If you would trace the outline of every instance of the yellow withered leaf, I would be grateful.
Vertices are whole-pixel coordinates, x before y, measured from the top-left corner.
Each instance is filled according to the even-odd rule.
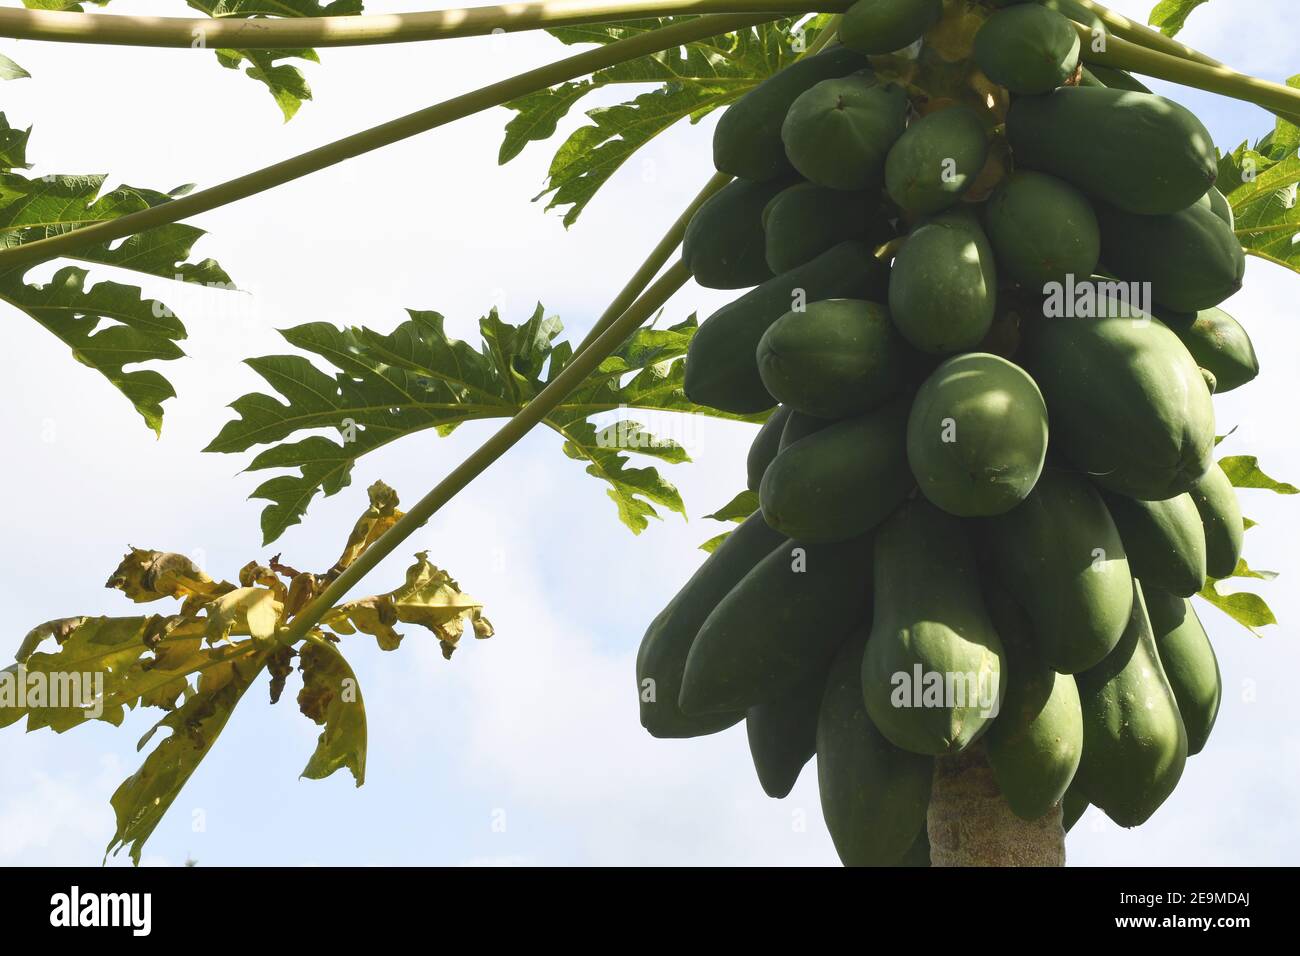
[[[273,638],[280,623],[284,606],[270,589],[254,587],[244,587],[235,589],[216,598],[206,606],[208,616],[206,637],[213,643],[234,633],[250,635],[256,642],[264,642]]]
[[[168,597],[180,598],[205,597],[219,592],[223,586],[216,583],[189,558],[181,554],[132,548],[104,586],[121,590],[135,603],[149,602]]]
[[[434,566],[428,559],[428,552],[418,552],[415,564],[408,569],[404,584],[390,593],[348,602],[333,609],[324,616],[321,623],[341,634],[350,634],[358,630],[376,637],[382,649],[391,650],[397,647],[403,637],[393,627],[398,622],[422,626],[433,632],[442,643],[445,656],[449,656],[462,634],[467,620],[471,623],[476,637],[487,638],[493,634],[492,624],[482,615],[482,603],[462,591],[449,573]]]
[[[355,524],[342,555],[331,570],[330,575],[336,575],[351,565],[366,549],[395,523],[403,514],[397,507],[399,500],[396,491],[381,481],[376,481],[367,489],[370,505]]]

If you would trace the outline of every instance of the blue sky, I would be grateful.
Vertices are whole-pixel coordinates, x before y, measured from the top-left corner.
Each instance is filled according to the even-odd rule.
[[[297,779],[319,732],[286,699],[273,708],[255,687],[147,847],[145,862],[223,864],[834,864],[835,856],[821,824],[812,765],[785,801],[764,798],[750,767],[742,728],[697,741],[652,741],[637,725],[632,662],[643,628],[703,557],[695,547],[718,529],[701,518],[740,489],[751,426],[697,422],[684,434],[695,463],[668,467],[692,518],[669,517],[636,538],[619,524],[602,485],[561,454],[558,437],[538,431],[522,443],[371,577],[366,594],[395,586],[414,551],[425,549],[486,604],[498,636],[465,645],[450,664],[417,632],[394,654],[353,638],[345,644],[366,698],[370,732],[368,783],[358,791],[343,773],[320,783]],[[122,399],[35,324],[15,315],[8,323],[5,396],[6,466],[0,472],[6,550],[0,597],[12,647],[34,623],[75,613],[134,613],[122,596],[99,587],[129,545],[198,554],[211,574],[231,579],[245,562],[282,551],[287,564],[324,567],[332,562],[376,477],[412,502],[485,437],[492,425],[465,427],[448,440],[421,434],[361,460],[348,491],[314,503],[304,524],[262,549],[245,457],[199,453],[229,415],[224,405],[260,383],[239,359],[287,350],[274,329],[319,320],[391,329],[409,308],[441,310],[454,334],[473,339],[477,317],[494,304],[517,323],[540,301],[579,337],[710,173],[710,122],[674,130],[632,160],[570,230],[534,204],[552,149],[534,144],[506,168],[495,165],[505,111],[489,112],[196,220],[211,233],[197,251],[220,260],[244,292],[220,293],[146,284],[187,322],[189,358],[166,369],[179,394],[156,441]],[[30,151],[38,172],[107,172],[111,180],[166,189],[184,182],[213,183],[564,54],[563,46],[542,36],[520,35],[384,48],[321,51],[324,65],[307,70],[317,97],[287,126],[260,87],[216,66],[209,53],[0,43],[36,77],[0,87],[11,124],[36,124]],[[1206,751],[1192,760],[1177,792],[1145,827],[1125,832],[1092,810],[1068,840],[1072,864],[1273,864],[1297,860],[1300,746],[1291,703],[1299,661],[1295,500],[1247,492],[1248,560],[1284,576],[1264,589],[1283,624],[1257,640],[1208,608],[1202,612],[1224,669],[1224,709]],[[65,734],[0,732],[0,864],[97,863],[114,827],[108,796],[140,762],[133,745],[157,714]],[[1258,455],[1269,472],[1300,482],[1300,451],[1293,440],[1300,346],[1295,323],[1300,277],[1251,259],[1246,288],[1228,307],[1251,331],[1265,368],[1257,383],[1217,400],[1220,431],[1237,428],[1222,451]],[[1194,13],[1184,39],[1237,67],[1278,80],[1300,70],[1286,29],[1288,2],[1215,2]],[[1265,132],[1271,119],[1258,108],[1179,90],[1225,148]],[[670,320],[722,305],[727,294],[687,287],[667,307]],[[115,11],[183,15],[177,2],[118,0]],[[1121,0],[1113,6],[1138,18],[1149,5]]]

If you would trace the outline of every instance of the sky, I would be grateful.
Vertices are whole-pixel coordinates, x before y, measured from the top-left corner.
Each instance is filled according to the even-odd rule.
[[[359,594],[391,589],[420,549],[484,603],[497,636],[465,643],[449,663],[428,636],[413,631],[395,653],[354,637],[343,643],[365,697],[370,734],[366,785],[358,790],[343,771],[322,782],[298,779],[320,730],[295,710],[296,681],[276,707],[255,686],[145,848],[145,864],[661,865],[834,865],[837,859],[822,824],[812,763],[785,801],[765,798],[751,768],[742,727],[692,741],[654,741],[638,726],[632,662],[644,628],[705,556],[696,546],[721,528],[703,517],[744,486],[744,456],[755,427],[727,422],[660,423],[686,444],[694,462],[662,467],[684,496],[690,520],[672,514],[635,537],[617,519],[603,485],[562,454],[557,436],[536,430],[373,573]],[[373,481],[382,478],[411,504],[488,435],[494,424],[467,425],[446,439],[422,432],[362,459],[343,493],[314,501],[304,521],[268,548],[260,544],[258,503],[245,497],[266,475],[240,473],[249,457],[200,452],[231,414],[225,405],[262,384],[240,359],[291,350],[275,331],[313,320],[391,330],[410,308],[444,312],[451,333],[476,342],[476,319],[494,305],[517,324],[540,302],[579,339],[710,173],[711,120],[673,129],[635,156],[570,229],[534,202],[558,137],[500,168],[495,160],[508,111],[495,109],[195,219],[208,232],[195,254],[219,259],[241,291],[196,290],[97,269],[94,277],[135,283],[173,307],[188,327],[187,358],[163,368],[177,390],[157,440],[123,398],[35,323],[4,308],[2,536],[0,607],[11,648],[38,622],[74,614],[137,614],[121,594],[100,587],[129,545],[192,554],[217,579],[282,551],[288,565],[323,568],[333,563]],[[110,180],[161,189],[220,181],[563,55],[566,48],[546,35],[528,34],[323,52],[305,71],[316,95],[288,125],[260,86],[216,65],[210,52],[0,42],[34,78],[0,85],[0,106],[13,126],[32,126],[33,172],[106,173]],[[1078,865],[1273,865],[1300,859],[1300,731],[1294,719],[1300,565],[1292,540],[1298,499],[1245,491],[1248,561],[1282,576],[1261,586],[1282,624],[1254,637],[1209,607],[1201,611],[1223,668],[1224,700],[1215,732],[1164,807],[1141,829],[1122,830],[1092,808],[1067,839],[1068,862]],[[134,743],[158,716],[153,710],[66,733],[0,731],[0,865],[98,864],[115,827],[108,797],[140,764]],[[1264,368],[1256,383],[1215,400],[1224,454],[1255,454],[1274,476],[1300,482],[1293,413],[1300,396],[1299,276],[1251,258],[1244,290],[1226,305],[1251,333]],[[1197,9],[1181,39],[1243,70],[1280,81],[1300,69],[1288,31],[1289,0],[1217,1]],[[1198,113],[1225,150],[1267,131],[1272,117],[1248,105],[1180,88],[1172,95]],[[730,296],[689,285],[666,305],[666,321],[707,314]],[[114,12],[186,16],[176,0],[117,0]],[[1142,20],[1150,4],[1117,0],[1112,7]],[[371,5],[370,12],[415,11],[423,2]]]

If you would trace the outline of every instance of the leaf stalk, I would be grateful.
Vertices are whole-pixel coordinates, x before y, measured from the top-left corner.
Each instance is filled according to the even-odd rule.
[[[852,0],[542,0],[534,2],[385,15],[294,18],[164,18],[0,7],[0,37],[86,44],[173,48],[277,49],[281,48],[361,46],[487,35],[499,32],[517,32],[619,20],[684,15],[749,13],[766,14],[766,18],[815,12],[834,12],[846,9]]]
[[[1300,111],[1300,90],[1239,73],[1225,66],[1211,66],[1147,48],[1113,35],[1106,37],[1104,51],[1092,50],[1092,33],[1087,27],[1076,23],[1075,27],[1083,40],[1083,61],[1113,67],[1203,90],[1254,104],[1270,110],[1294,113]]]

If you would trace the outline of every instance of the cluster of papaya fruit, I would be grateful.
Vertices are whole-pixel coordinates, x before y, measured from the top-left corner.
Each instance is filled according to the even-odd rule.
[[[1214,187],[1218,163],[1210,135],[1192,113],[1113,70],[1103,79],[1080,63],[1080,35],[1056,3],[991,3],[968,51],[972,98],[932,97],[875,69],[876,56],[921,48],[945,9],[942,0],[861,0],[844,15],[836,43],[772,76],[730,107],[715,128],[714,165],[737,178],[700,207],[686,234],[683,259],[702,286],[750,290],[703,321],[688,354],[685,389],[692,401],[738,414],[771,411],[748,455],[748,485],[762,505],[721,544],[648,628],[636,662],[642,725],[657,738],[708,735],[745,720],[754,764],[767,794],[784,797],[814,753],[825,820],[845,864],[927,864],[926,817],[935,759],[981,746],[1012,812],[1034,820],[1062,805],[1067,829],[1091,802],[1124,827],[1142,824],[1175,788],[1187,757],[1204,747],[1220,706],[1220,674],[1211,644],[1189,601],[1209,577],[1230,576],[1240,556],[1244,522],[1230,481],[1214,462],[1215,424],[1211,396],[1251,381],[1259,365],[1245,330],[1216,306],[1241,287],[1245,263],[1226,200]]]

